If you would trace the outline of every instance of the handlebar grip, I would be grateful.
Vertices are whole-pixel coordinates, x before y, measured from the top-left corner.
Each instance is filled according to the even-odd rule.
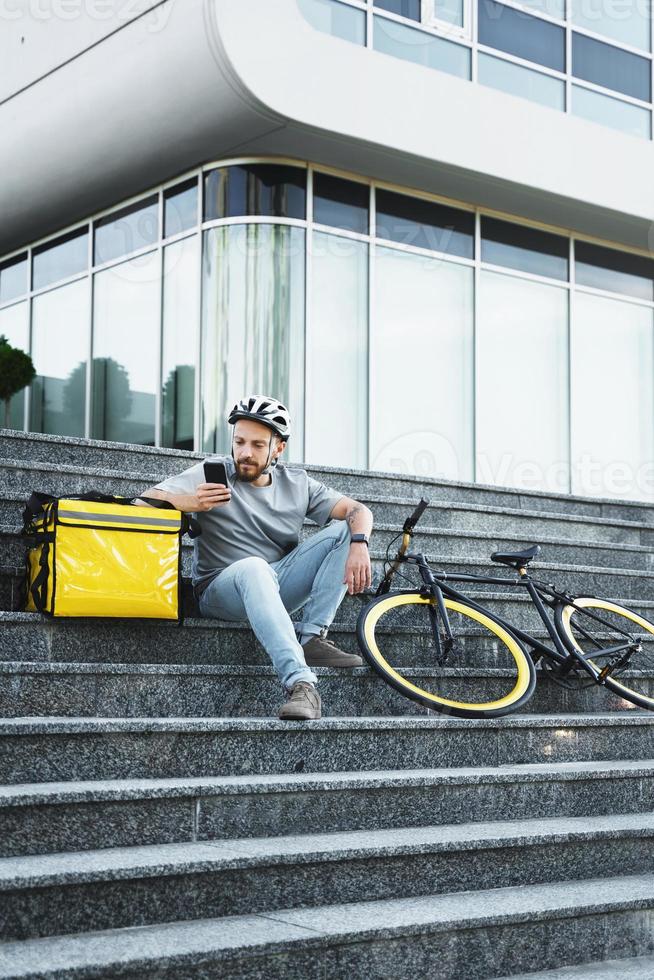
[[[411,532],[418,521],[429,504],[428,500],[422,498],[414,511],[406,520],[402,529],[406,532]]]

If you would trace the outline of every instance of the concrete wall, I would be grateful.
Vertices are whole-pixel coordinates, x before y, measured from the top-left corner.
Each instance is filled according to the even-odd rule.
[[[0,104],[0,132],[13,134],[0,150],[1,254],[200,163],[233,153],[280,153],[313,160],[640,248],[654,248],[654,145],[552,109],[318,33],[302,17],[294,0],[171,0],[137,17]],[[74,42],[57,27],[51,50],[34,27],[31,57],[10,83],[15,89],[18,77],[36,77],[39,63],[59,63]],[[79,26],[77,44],[88,43],[98,25]],[[19,22],[9,28],[15,45]]]

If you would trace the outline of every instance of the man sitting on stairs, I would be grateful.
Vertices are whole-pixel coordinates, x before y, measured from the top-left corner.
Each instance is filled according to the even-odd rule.
[[[170,501],[178,510],[196,513],[203,532],[194,542],[193,584],[201,615],[233,621],[247,620],[272,661],[288,698],[278,714],[281,719],[320,719],[321,703],[312,666],[351,667],[362,665],[361,657],[340,650],[325,635],[346,593],[357,594],[372,584],[368,542],[374,519],[369,508],[309,477],[305,470],[278,464],[291,432],[288,410],[273,397],[259,395],[242,399],[233,407],[227,422],[234,426],[231,456],[211,456],[210,462],[224,462],[229,485],[206,483],[202,462],[146,491],[146,495]],[[305,515],[324,528],[299,544],[299,535]],[[304,606],[303,621],[294,625],[289,614]]]

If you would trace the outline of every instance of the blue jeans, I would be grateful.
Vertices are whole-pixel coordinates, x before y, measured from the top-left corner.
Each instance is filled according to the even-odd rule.
[[[280,560],[270,563],[256,555],[236,561],[219,573],[204,590],[199,601],[201,616],[236,621],[249,620],[254,633],[270,657],[284,688],[289,691],[298,680],[316,683],[316,677],[306,664],[299,636],[309,634],[318,635],[330,626],[347,590],[343,580],[350,543],[350,530],[346,521],[335,521],[307,539]],[[302,623],[293,624],[289,614],[305,605]]]

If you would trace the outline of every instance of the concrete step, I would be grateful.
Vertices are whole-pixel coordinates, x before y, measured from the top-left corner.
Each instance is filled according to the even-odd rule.
[[[558,969],[526,973],[502,978],[502,980],[651,980],[654,975],[654,957],[641,957],[596,961]]]
[[[508,493],[502,504],[435,498],[423,515],[420,527],[445,527],[451,529],[526,536],[533,541],[540,534],[550,538],[571,539],[652,546],[654,539],[654,507],[638,506],[627,511],[620,509],[607,515],[599,507],[596,512],[578,512],[571,503],[568,510],[525,509]],[[140,494],[163,479],[159,471],[143,474],[125,471],[120,473],[104,468],[93,468],[60,462],[40,463],[29,460],[4,460],[0,463],[0,523],[18,524],[25,501],[34,489],[58,496],[80,493],[93,489],[128,496]],[[421,495],[431,500],[428,487],[415,487],[416,497],[400,496],[401,487],[390,485],[383,494],[373,484],[369,488],[349,485],[335,488],[370,505],[378,523],[401,523],[414,509]]]
[[[635,607],[643,601],[649,601],[654,595],[654,571],[615,569],[543,563],[532,571],[535,578],[576,595],[590,595],[614,598],[626,605]],[[455,576],[459,573],[499,577],[506,580],[506,590],[508,594],[525,590],[511,575],[486,563],[468,559],[451,559],[447,556],[427,555],[434,572],[443,572],[448,576]],[[0,565],[1,598],[8,610],[21,608],[25,573],[23,565]],[[458,582],[451,580],[452,587],[466,595],[490,596],[504,587],[480,582]],[[373,549],[370,553],[373,579],[373,591],[381,580],[384,570],[384,554]],[[419,574],[414,567],[402,571],[408,578],[395,577],[394,588],[418,588],[420,584]],[[190,580],[187,575],[187,615],[197,615],[197,606],[193,598]],[[362,597],[345,595],[344,604],[358,614]]]
[[[0,783],[14,783],[96,779],[99,771],[109,779],[178,777],[324,771],[435,767],[651,758],[654,729],[654,713],[630,711],[590,715],[513,715],[491,719],[457,719],[445,716],[364,718],[327,718],[313,722],[290,722],[251,718],[27,718],[0,720]]]
[[[474,963],[474,975],[478,980],[588,961],[590,955],[603,959],[651,955],[654,951],[651,933],[651,913],[654,909],[654,879],[648,874],[612,878],[608,889],[606,879],[559,882],[410,898],[350,903],[303,909],[279,909],[273,914],[253,914],[123,929],[3,944],[0,948],[0,977],[25,980],[93,977],[176,978],[196,976],[224,980],[278,980],[294,977],[310,980],[341,977],[399,978],[439,976],[454,980],[470,980],[470,964]]]
[[[650,811],[654,797],[654,760],[604,761],[409,770],[355,771],[249,776],[109,779],[0,786],[0,856],[7,856],[238,838],[286,836],[305,833],[311,828],[334,832],[429,826],[509,819],[541,819],[546,826],[551,817],[578,817]]]
[[[651,873],[654,868],[654,812],[637,814],[540,819],[401,828],[207,842],[162,844],[0,859],[0,891],[8,908],[0,923],[0,936],[4,941],[201,918],[275,911],[279,908],[305,908],[340,902],[355,902],[362,895],[372,901],[472,891],[482,880],[487,889],[592,878],[600,865],[607,882],[614,876]]]
[[[0,662],[0,718],[56,716],[69,717],[276,717],[284,698],[274,667],[250,665],[189,665]],[[344,670],[316,668],[324,717],[426,715],[434,713],[396,692],[368,667]],[[444,668],[437,670],[433,668],[407,668],[403,674],[416,684],[442,696],[464,700],[492,700],[506,694],[515,682],[515,672],[507,669],[467,668]],[[625,711],[625,699],[596,684],[571,691],[553,683],[547,673],[539,669],[536,691],[530,701],[520,710],[524,713],[549,713]],[[654,695],[654,664],[648,671],[623,675],[627,685],[630,678],[640,693]]]
[[[238,664],[270,662],[247,624],[188,616],[181,627],[175,622],[136,619],[104,618],[54,618],[35,613],[0,610],[2,637],[0,644],[0,660],[65,661],[149,662]],[[384,650],[399,664],[421,665],[426,633],[411,613],[399,612],[378,630],[389,638]],[[468,592],[468,596],[479,601],[493,613],[541,640],[545,638],[544,628],[528,596],[511,593],[492,593]],[[357,596],[346,596],[338,611],[338,618],[331,626],[328,636],[344,649],[357,653],[358,647],[354,630],[364,602]],[[503,666],[495,658],[493,641],[487,638],[482,646],[473,642],[466,654],[467,664],[483,663],[489,666]],[[626,603],[650,621],[654,621],[654,600],[633,600],[612,596],[616,601]],[[480,635],[465,624],[462,637]],[[295,622],[301,622],[302,614],[299,610],[292,617]],[[644,641],[647,651],[652,642],[649,638]]]
[[[395,494],[406,500],[418,500],[421,495],[450,504],[454,500],[478,505],[517,507],[525,510],[552,511],[627,520],[643,521],[654,524],[654,506],[648,503],[524,490],[393,473],[311,465],[298,464],[316,478],[348,495],[367,493],[379,495]],[[174,474],[204,458],[204,454],[124,444],[20,432],[0,428],[0,461],[27,460],[32,464],[55,463],[109,470],[120,474],[126,472],[149,477],[159,474],[155,482]]]
[[[435,526],[420,526],[414,541],[415,549],[430,555],[441,555],[450,560],[472,558],[490,568],[499,567],[490,562],[490,554],[496,550],[507,551],[521,550],[535,542],[532,534],[490,533],[483,531],[452,529]],[[559,566],[576,565],[650,571],[654,571],[654,544],[644,545],[575,540],[562,541],[539,533],[537,540],[541,544],[543,561]],[[0,524],[0,555],[5,563],[22,566],[30,541],[21,535],[19,524]],[[372,534],[373,550],[385,553],[391,541],[400,531],[402,523],[383,523],[375,513],[377,521]],[[183,540],[183,556],[185,573],[189,575],[193,544],[186,536]],[[319,528],[307,522],[303,529],[301,540],[318,532]],[[531,568],[540,569],[543,563],[539,561]]]

